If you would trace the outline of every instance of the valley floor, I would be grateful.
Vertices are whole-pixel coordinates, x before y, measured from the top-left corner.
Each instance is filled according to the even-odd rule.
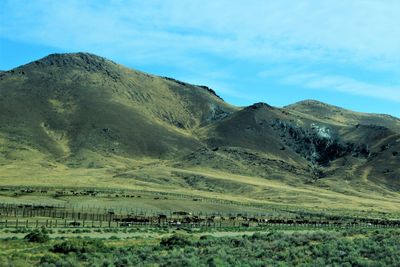
[[[376,186],[358,181],[347,181],[343,179],[323,179],[310,183],[292,179],[280,180],[226,173],[213,169],[180,169],[169,167],[162,162],[134,163],[131,168],[122,167],[85,169],[56,166],[52,168],[45,168],[35,165],[4,165],[0,174],[0,203],[65,205],[79,207],[109,208],[118,209],[136,209],[150,211],[186,210],[196,212],[247,212],[252,211],[256,212],[269,211],[273,209],[302,209],[319,211],[324,210],[338,211],[345,213],[376,213],[382,216],[393,216],[399,218],[400,210],[400,193]],[[124,197],[126,195],[135,197]]]
[[[315,181],[311,184],[292,179],[280,180],[226,173],[213,169],[190,168],[184,169],[170,167],[161,162],[149,162],[128,168],[124,167],[80,169],[55,166],[49,168],[15,165],[3,166],[0,175],[0,266],[217,266],[396,266],[400,261],[400,194],[383,188],[357,185],[358,181],[332,180]],[[45,239],[31,240],[32,235]]]

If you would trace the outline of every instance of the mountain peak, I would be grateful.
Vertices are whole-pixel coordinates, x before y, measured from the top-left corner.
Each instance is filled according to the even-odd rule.
[[[313,106],[328,107],[328,106],[335,107],[333,106],[328,104],[317,100],[311,99],[308,99],[304,100],[291,104],[285,107],[302,106]]]
[[[79,67],[88,69],[104,69],[107,64],[117,64],[107,59],[90,53],[79,52],[77,53],[63,53],[59,54],[57,53],[49,55],[43,58],[33,62],[31,64],[48,66],[63,67]]]
[[[259,103],[255,103],[245,108],[250,109],[254,109],[252,110],[263,108],[269,109],[273,109],[274,107],[266,103],[262,102],[257,102]]]

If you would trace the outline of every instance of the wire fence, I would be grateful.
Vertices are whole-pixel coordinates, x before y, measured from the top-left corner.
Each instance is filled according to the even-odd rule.
[[[146,228],[208,228],[212,229],[231,228],[258,228],[256,227],[263,228],[269,227],[278,228],[289,228],[293,229],[300,228],[369,228],[399,228],[400,224],[390,224],[354,223],[337,223],[315,222],[294,222],[290,223],[285,221],[280,223],[272,222],[251,222],[239,220],[226,220],[228,221],[219,220],[209,221],[203,220],[195,222],[189,222],[168,220],[164,221],[151,220],[145,221],[128,221],[124,222],[111,220],[107,221],[73,220],[61,219],[0,219],[0,228],[6,229],[35,228],[75,228],[79,229],[102,228],[131,228],[135,227]]]
[[[318,213],[316,214],[307,212],[291,213],[284,213],[280,212],[276,213],[228,213],[212,212],[214,213],[200,212],[195,213],[184,211],[170,211],[165,213],[137,210],[119,209],[121,210],[98,208],[76,208],[73,206],[60,206],[24,204],[16,204],[2,203],[0,206],[0,227],[7,228],[18,228],[22,227],[31,228],[36,228],[40,227],[53,228],[88,227],[97,228],[130,227],[134,226],[153,227],[187,227],[191,228],[204,227],[247,227],[272,225],[318,227],[400,227],[400,220],[394,220],[332,215]]]

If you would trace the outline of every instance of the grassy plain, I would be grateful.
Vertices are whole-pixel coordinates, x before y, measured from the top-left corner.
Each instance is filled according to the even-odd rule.
[[[185,210],[199,212],[263,212],[289,208],[340,213],[371,214],[380,214],[384,217],[396,217],[400,212],[400,197],[398,193],[382,193],[378,191],[373,194],[369,191],[355,190],[351,187],[346,189],[346,182],[341,183],[337,181],[333,184],[338,190],[327,189],[324,185],[297,183],[290,183],[256,177],[225,173],[217,170],[196,168],[186,169],[180,169],[169,167],[163,162],[148,161],[147,165],[141,162],[141,167],[136,169],[134,164],[131,169],[121,168],[68,168],[61,165],[50,168],[32,165],[5,165],[0,174],[1,188],[8,189],[0,192],[0,202],[7,203],[65,205],[80,207],[87,207],[131,209],[137,209],[150,211],[175,210]],[[55,191],[90,190],[103,192],[94,196],[66,194],[62,196]],[[47,189],[48,193],[27,193],[22,191],[27,188],[42,189]],[[140,197],[130,198],[122,197],[123,194],[132,194]]]

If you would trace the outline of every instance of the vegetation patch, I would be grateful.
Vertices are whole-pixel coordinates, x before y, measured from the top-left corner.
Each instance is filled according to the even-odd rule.
[[[50,238],[48,233],[45,229],[39,230],[37,229],[27,234],[23,239],[29,242],[40,243],[44,243],[48,242]]]
[[[66,240],[51,240],[50,246],[44,246],[38,243],[31,243],[28,248],[25,241],[19,240],[4,240],[0,242],[0,262],[6,266],[16,266],[23,259],[25,265],[42,266],[397,266],[400,261],[400,229],[383,229],[377,230],[355,229],[328,231],[275,231],[244,233],[222,232],[208,233],[204,235],[194,234],[187,234],[183,235],[178,233],[164,237],[144,235],[140,237],[115,240],[111,239],[105,240],[86,238],[74,238]]]
[[[90,253],[105,252],[109,251],[109,250],[101,240],[95,239],[70,239],[58,244],[55,244],[53,248],[52,247],[52,252],[56,253],[60,253],[64,254],[73,253],[81,254],[86,253]]]

